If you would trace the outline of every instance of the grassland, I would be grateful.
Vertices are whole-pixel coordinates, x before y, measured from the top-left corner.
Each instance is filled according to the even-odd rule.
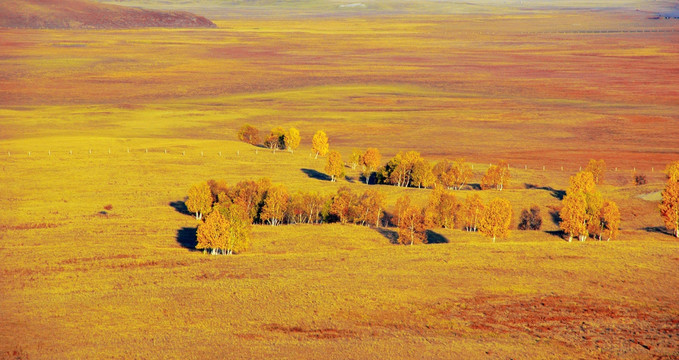
[[[661,166],[677,157],[678,114],[676,25],[628,15],[546,13],[527,16],[430,16],[329,19],[232,20],[213,30],[63,31],[0,30],[0,226],[0,353],[20,350],[31,358],[673,358],[679,357],[678,242],[663,231],[654,196],[639,198],[662,189]],[[391,230],[342,225],[254,227],[252,250],[237,256],[209,256],[190,249],[197,222],[180,207],[190,185],[210,178],[235,181],[265,176],[292,189],[331,193],[344,183],[359,191],[366,188],[352,171],[338,185],[308,176],[304,169],[322,171],[325,160],[309,157],[310,135],[318,129],[326,129],[332,146],[347,156],[354,147],[376,146],[388,156],[399,150],[416,149],[433,158],[465,156],[475,164],[475,183],[489,163],[505,157],[512,164],[513,184],[505,191],[478,191],[487,200],[498,195],[510,199],[516,218],[521,209],[539,203],[545,218],[544,231],[514,231],[508,239],[494,244],[482,236],[457,230],[433,229],[440,243],[412,247],[393,245]],[[622,207],[622,233],[619,241],[567,243],[556,233],[558,226],[550,214],[570,176],[591,157],[604,158],[610,166],[603,195]],[[297,126],[305,137],[299,151],[273,153],[234,141],[237,128],[247,121],[265,130],[275,126]],[[430,190],[380,186],[390,205],[404,192],[423,204]],[[649,184],[637,188],[629,184],[633,166],[649,175]],[[615,33],[575,33],[604,29]],[[473,191],[456,191],[461,199]],[[665,32],[622,32],[653,29]]]

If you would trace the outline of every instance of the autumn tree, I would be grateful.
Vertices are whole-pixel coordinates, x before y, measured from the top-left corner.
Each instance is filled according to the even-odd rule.
[[[283,185],[273,185],[267,190],[264,202],[264,206],[262,210],[261,218],[263,222],[266,222],[273,226],[280,225],[286,213],[289,195],[286,189]]]
[[[673,232],[676,237],[679,238],[679,170],[676,174],[668,171],[668,180],[664,190],[662,192],[662,201],[660,205],[660,212],[662,217],[668,230]]]
[[[359,163],[362,167],[364,177],[367,185],[368,184],[372,175],[372,173],[378,169],[381,163],[381,154],[377,148],[368,148],[365,153],[362,154],[359,159]]]
[[[588,171],[581,171],[570,178],[570,185],[562,202],[563,206],[560,215],[562,220],[560,225],[562,230],[569,234],[569,242],[572,241],[573,236],[578,236],[580,241],[584,241],[589,235],[590,225],[598,221],[599,212],[603,204],[603,199],[600,192],[596,188],[593,174]]]
[[[676,182],[679,181],[679,161],[675,161],[667,165],[665,172],[667,177],[668,181],[672,181]]]
[[[334,216],[338,219],[340,223],[345,224],[352,221],[353,217],[352,218],[353,212],[352,211],[355,205],[355,196],[349,187],[345,186],[341,186],[338,190],[336,194],[332,197],[330,206],[329,213]]]
[[[417,186],[418,188],[425,187],[429,187],[435,183],[436,179],[432,172],[432,167],[430,163],[424,159],[420,158],[415,161],[412,166],[411,178],[411,182],[413,186]]]
[[[206,182],[196,184],[191,187],[188,192],[188,198],[185,203],[189,211],[196,214],[196,219],[200,220],[204,214],[206,215],[211,212],[213,200],[212,193],[209,186]]]
[[[461,210],[462,204],[458,201],[456,196],[451,192],[440,187],[439,187],[430,193],[428,203],[424,210],[425,222],[428,228],[437,227],[442,227],[451,229],[461,223]]]
[[[540,209],[538,205],[532,205],[530,209],[523,209],[520,216],[518,228],[520,230],[540,230],[542,223],[542,217],[540,213]]]
[[[465,158],[459,158],[454,161],[451,166],[451,175],[452,185],[453,189],[458,190],[465,186],[471,179],[473,175],[473,172],[470,165],[466,163]],[[509,179],[507,176],[507,180]],[[508,176],[508,170],[507,173]]]
[[[478,229],[481,233],[493,239],[494,243],[497,238],[506,238],[509,233],[509,227],[511,223],[512,212],[511,205],[508,200],[500,198],[495,198],[488,203],[481,216]]]
[[[270,133],[263,144],[274,151],[285,148],[285,131],[282,127],[278,127],[271,130]]]
[[[354,221],[359,224],[364,225],[373,225],[378,228],[383,215],[384,203],[385,196],[380,191],[373,189],[368,189],[358,198],[355,207],[356,208]]]
[[[592,173],[595,184],[603,184],[606,169],[606,165],[604,159],[598,160],[591,159],[586,167],[585,171]]]
[[[413,206],[407,206],[403,211],[400,217],[398,231],[398,239],[401,244],[408,245],[406,244],[412,245],[416,243],[422,243],[426,241],[426,230],[424,218],[421,210]]]
[[[304,201],[304,194],[301,192],[297,192],[293,194],[290,194],[286,211],[286,219],[289,224],[295,224],[308,222],[306,212]]]
[[[241,206],[249,218],[250,222],[254,222],[258,220],[262,207],[264,204],[264,198],[271,184],[270,180],[267,178],[263,178],[258,181],[248,180],[241,181],[234,186],[229,191],[229,196],[233,204]]]
[[[382,182],[389,183],[401,187],[407,187],[411,185],[412,177],[416,163],[422,160],[419,152],[413,151],[409,151],[405,153],[400,152],[384,166],[379,176]]]
[[[481,185],[483,189],[495,188],[500,191],[504,189],[507,185],[511,177],[508,164],[504,161],[500,161],[498,165],[493,165],[489,168],[485,174],[482,179]]]
[[[324,156],[328,153],[329,147],[328,138],[325,132],[318,130],[314,135],[312,139],[312,150],[315,154],[316,159],[319,155]]]
[[[205,222],[201,223],[197,228],[196,236],[197,240],[196,249],[202,249],[205,251],[210,249],[212,254],[215,255],[222,249],[226,247],[226,244],[228,235],[227,231],[228,225],[226,220],[222,214],[218,211],[213,211],[206,217]]]
[[[473,194],[468,196],[465,202],[464,211],[464,219],[465,227],[467,231],[477,231],[478,227],[479,221],[483,213],[485,207],[482,201],[480,196],[477,194]]]
[[[363,155],[361,151],[357,149],[353,149],[349,160],[349,166],[350,166],[352,170],[357,170],[356,169],[360,162],[360,160]]]
[[[319,223],[321,219],[321,215],[324,205],[326,201],[323,197],[316,193],[305,193],[303,197],[305,212],[307,218],[307,222],[312,224]]]
[[[400,222],[405,212],[405,210],[411,206],[411,201],[409,195],[403,195],[397,199],[395,206],[393,215],[391,219],[392,225],[400,227]]]
[[[255,145],[259,144],[260,140],[259,130],[256,128],[248,124],[244,124],[241,128],[238,133],[238,138],[239,140],[250,144]]]
[[[600,211],[598,218],[598,225],[597,232],[599,240],[601,241],[602,237],[606,237],[607,241],[616,238],[619,231],[621,217],[619,209],[616,203],[611,201],[605,201]]]
[[[341,155],[339,152],[333,150],[328,153],[328,160],[325,169],[324,169],[327,174],[331,176],[331,181],[335,182],[337,178],[344,176],[344,164],[342,160]]]
[[[228,200],[229,186],[225,180],[214,180],[212,179],[207,181],[209,187],[213,198],[213,202],[223,202]]]
[[[560,213],[561,220],[560,227],[563,231],[569,235],[568,242],[571,242],[574,236],[578,236],[582,241],[588,235],[586,222],[587,218],[586,210],[587,206],[585,195],[582,193],[575,193],[569,194],[567,193],[562,202],[562,209]]]
[[[301,138],[299,130],[293,127],[292,127],[285,133],[284,138],[284,145],[291,153],[300,146]]]
[[[444,159],[439,161],[434,165],[432,169],[432,173],[436,179],[436,183],[441,185],[446,188],[452,188],[454,183],[452,168],[452,164],[448,160]]]

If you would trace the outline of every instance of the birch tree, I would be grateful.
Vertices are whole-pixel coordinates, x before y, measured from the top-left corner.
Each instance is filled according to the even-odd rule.
[[[325,132],[318,130],[314,135],[312,139],[312,150],[315,154],[315,159],[317,159],[319,155],[324,156],[328,153],[329,147],[328,138]]]

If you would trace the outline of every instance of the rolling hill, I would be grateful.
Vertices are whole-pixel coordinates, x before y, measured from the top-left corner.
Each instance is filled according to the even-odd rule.
[[[215,24],[206,18],[183,11],[160,11],[105,4],[84,0],[10,0],[0,2],[0,27],[15,28],[60,29],[118,29],[152,27],[183,28],[215,28]]]

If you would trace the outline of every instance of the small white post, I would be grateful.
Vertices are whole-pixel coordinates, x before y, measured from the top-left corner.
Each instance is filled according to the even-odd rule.
[[[164,153],[167,154],[167,150],[165,149],[164,148]]]
[[[69,150],[69,154],[72,155],[72,150]]]
[[[652,167],[652,172],[654,172],[654,167]]]
[[[524,170],[527,170],[527,165],[524,165]]]
[[[219,156],[221,157],[222,156],[222,152],[220,150],[219,152]]]
[[[182,155],[184,156],[185,155],[185,151],[182,151]]]
[[[127,151],[127,153],[130,153],[130,150],[128,146]]]
[[[582,167],[580,165],[579,170],[580,171],[582,171]]]
[[[111,154],[111,150],[109,147],[108,152],[108,154]]]
[[[255,154],[258,154],[258,149],[256,149],[255,152]]]
[[[204,153],[202,150],[201,152],[201,157],[205,156],[204,155]]]
[[[148,153],[148,148],[147,149],[146,147],[145,152]]]
[[[89,154],[92,154],[92,149],[89,149]]]
[[[542,170],[545,171],[545,167],[543,164]]]
[[[237,152],[238,157],[240,153],[238,149]]]
[[[617,166],[615,169],[615,172],[619,171],[618,170]]]
[[[51,156],[51,150],[48,150],[48,155]]]
[[[28,155],[29,158],[31,156],[31,152],[29,150]]]
[[[565,170],[564,169],[562,165],[561,167],[561,171]]]
[[[12,155],[11,154],[8,150],[8,157]]]

